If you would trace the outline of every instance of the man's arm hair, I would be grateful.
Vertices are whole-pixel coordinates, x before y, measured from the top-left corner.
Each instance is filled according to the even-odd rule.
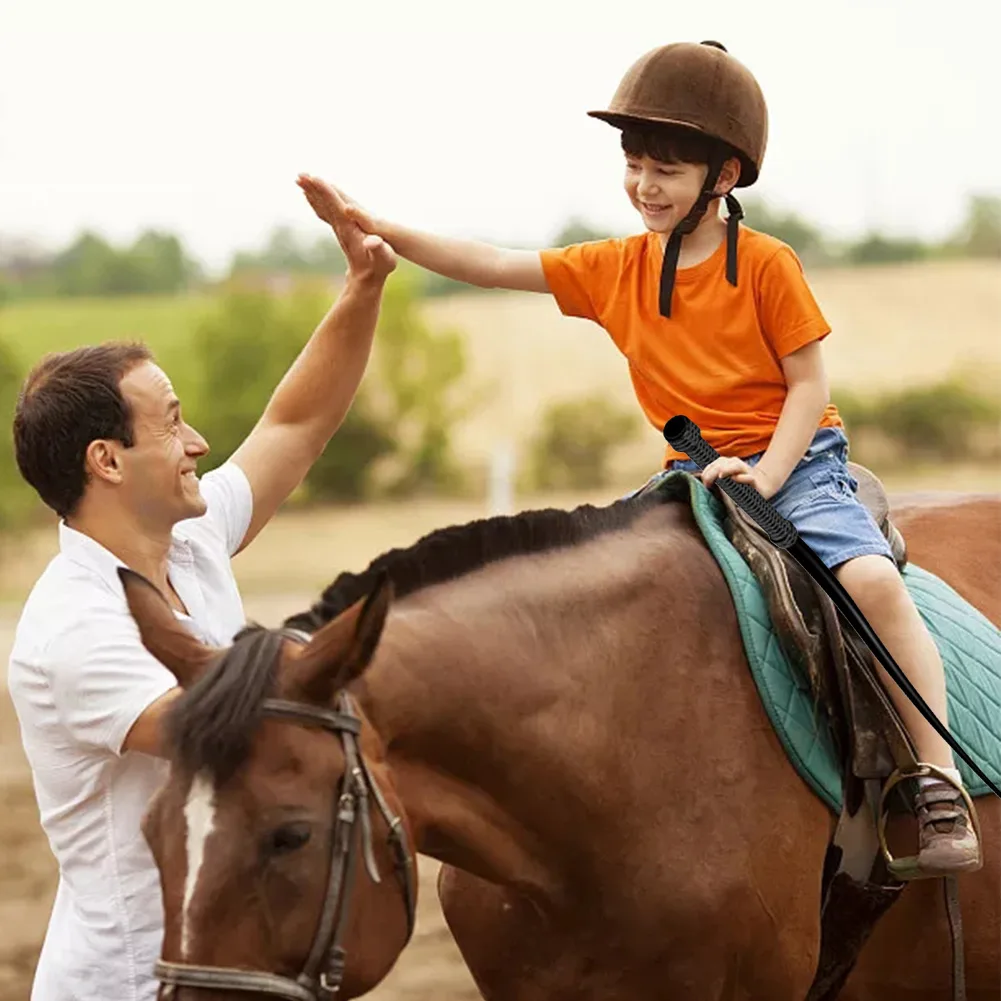
[[[245,549],[303,479],[345,417],[353,401],[368,360],[379,311],[384,281],[349,278],[344,289],[277,387],[259,421],[231,458],[247,475],[253,498],[253,514],[239,549]]]

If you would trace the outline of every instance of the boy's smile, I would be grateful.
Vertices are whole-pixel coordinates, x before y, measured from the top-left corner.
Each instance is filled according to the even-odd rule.
[[[706,165],[662,162],[647,156],[636,156],[627,154],[624,183],[625,190],[633,205],[641,215],[648,230],[668,235],[690,210],[698,197],[707,172]]]

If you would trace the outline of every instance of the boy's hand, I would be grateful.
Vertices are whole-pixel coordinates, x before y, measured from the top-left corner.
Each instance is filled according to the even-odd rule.
[[[318,186],[334,197],[334,201],[320,208],[313,206],[320,218],[334,226],[336,217],[355,223],[366,233],[382,236],[385,223],[370,213],[333,184],[310,175],[301,174],[298,179],[301,187],[303,179]]]
[[[725,477],[753,486],[765,499],[769,499],[777,493],[782,484],[776,483],[760,465],[752,467],[738,457],[720,456],[699,473],[703,483],[708,490],[718,478]]]
[[[321,179],[305,174],[300,174],[296,181],[319,218],[331,226],[345,255],[350,273],[356,277],[383,280],[396,268],[396,253],[381,237],[358,221],[358,213],[353,211],[339,191]]]
[[[379,235],[386,239],[387,222],[374,216],[359,204],[349,197],[340,189],[330,184],[331,189],[339,196],[344,206],[344,210],[348,218],[354,222],[367,233]]]

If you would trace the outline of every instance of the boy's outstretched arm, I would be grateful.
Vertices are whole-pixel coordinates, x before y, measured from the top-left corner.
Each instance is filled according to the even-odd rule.
[[[401,256],[426,269],[452,279],[480,287],[546,293],[550,291],[544,275],[538,251],[501,248],[478,241],[448,238],[420,232],[394,224],[387,224],[374,230]]]
[[[482,242],[444,237],[413,230],[374,216],[333,186],[328,186],[339,196],[337,201],[346,217],[365,231],[382,237],[398,255],[428,270],[452,279],[483,288],[494,288],[545,293],[550,291],[544,275],[539,253],[535,251],[499,248]]]

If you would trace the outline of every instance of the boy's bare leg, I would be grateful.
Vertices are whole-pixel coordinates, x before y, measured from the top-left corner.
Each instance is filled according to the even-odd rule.
[[[943,665],[936,646],[907,591],[898,570],[882,555],[866,555],[842,563],[835,572],[838,579],[851,596],[903,672],[942,722],[948,726],[946,689]],[[952,749],[924,718],[919,711],[880,666],[881,676],[915,744],[919,760],[950,769],[955,767]]]
[[[896,567],[882,555],[867,555],[846,561],[836,569],[835,574],[906,676],[941,722],[948,726],[946,684],[941,657]],[[922,780],[918,801],[922,840],[920,858],[931,867],[947,871],[980,867],[979,847],[963,802],[954,789],[939,780]],[[880,666],[880,675],[913,740],[919,760],[949,770],[958,777],[952,750]]]

